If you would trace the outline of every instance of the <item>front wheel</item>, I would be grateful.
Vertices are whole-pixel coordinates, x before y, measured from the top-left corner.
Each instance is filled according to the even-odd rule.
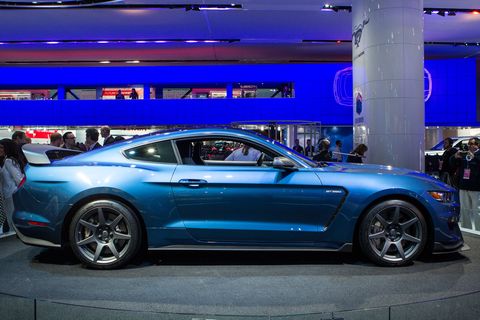
[[[81,262],[90,267],[98,269],[111,269],[121,267],[130,261],[138,252],[140,248],[142,238],[140,225],[137,218],[130,208],[121,203],[110,200],[98,200],[87,204],[80,208],[73,217],[69,230],[69,238],[72,250]]]
[[[371,208],[362,221],[359,230],[359,241],[362,252],[371,260],[377,264],[384,266],[402,266],[410,263],[421,254],[425,247],[427,240],[427,225],[425,219],[419,209],[410,203],[402,200],[389,200],[378,204]]]

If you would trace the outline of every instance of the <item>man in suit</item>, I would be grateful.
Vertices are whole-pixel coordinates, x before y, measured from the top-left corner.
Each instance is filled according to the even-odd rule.
[[[110,135],[110,128],[107,126],[103,126],[102,128],[101,126],[100,133],[101,135],[104,140],[103,145],[105,146],[115,142],[114,136]]]
[[[94,128],[88,128],[86,131],[86,137],[85,144],[87,148],[87,152],[88,151],[100,148],[103,146],[98,143],[99,134],[98,130]]]

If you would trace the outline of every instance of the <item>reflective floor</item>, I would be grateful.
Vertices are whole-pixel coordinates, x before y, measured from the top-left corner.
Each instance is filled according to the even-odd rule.
[[[293,315],[378,308],[439,299],[480,291],[480,237],[465,235],[465,241],[472,249],[464,253],[435,256],[402,268],[382,268],[349,254],[326,253],[190,252],[149,253],[145,259],[120,270],[106,271],[84,269],[73,256],[63,251],[26,246],[14,237],[0,238],[0,293],[77,305],[122,310],[216,315],[265,316]]]

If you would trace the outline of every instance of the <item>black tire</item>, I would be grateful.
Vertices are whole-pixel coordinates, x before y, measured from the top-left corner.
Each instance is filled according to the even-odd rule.
[[[370,209],[361,222],[358,238],[362,253],[375,263],[382,266],[401,266],[408,265],[424,251],[427,241],[428,233],[427,224],[423,215],[419,209],[410,203],[402,200],[389,200],[379,203]]]
[[[140,251],[142,240],[142,230],[138,219],[131,209],[122,203],[110,200],[96,200],[81,207],[75,214],[71,222],[69,229],[69,239],[72,250],[76,257],[86,266],[97,269],[112,269],[121,267],[128,263]]]

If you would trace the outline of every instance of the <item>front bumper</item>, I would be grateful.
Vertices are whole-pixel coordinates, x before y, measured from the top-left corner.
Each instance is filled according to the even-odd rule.
[[[434,254],[445,254],[457,252],[469,251],[471,248],[466,244],[462,240],[460,243],[452,244],[444,244],[437,242],[434,243],[433,255]]]

